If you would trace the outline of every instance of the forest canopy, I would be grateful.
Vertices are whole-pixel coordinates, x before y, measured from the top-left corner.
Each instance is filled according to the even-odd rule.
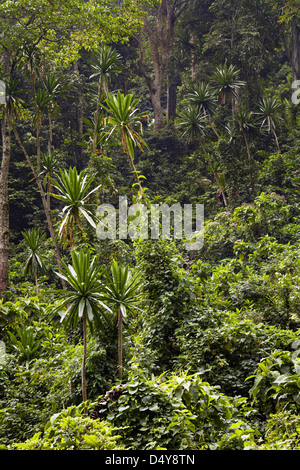
[[[299,328],[300,324],[300,153],[300,0],[157,0],[89,1],[13,0],[0,4],[0,109],[1,131],[0,208],[0,448],[7,450],[173,450],[300,450]]]

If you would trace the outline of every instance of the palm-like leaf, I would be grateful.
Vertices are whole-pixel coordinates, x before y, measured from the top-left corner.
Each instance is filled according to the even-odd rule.
[[[38,270],[43,270],[45,265],[43,258],[40,253],[45,239],[45,234],[41,235],[39,228],[28,229],[26,232],[21,232],[26,244],[27,255],[28,255],[24,265],[24,274],[35,275],[37,274]]]
[[[124,318],[127,316],[127,310],[132,310],[136,307],[138,310],[137,304],[141,299],[142,295],[141,290],[141,280],[138,274],[134,278],[127,265],[124,267],[119,265],[116,261],[113,261],[110,274],[107,272],[105,277],[106,283],[103,287],[104,298],[115,307],[120,307]]]
[[[122,380],[123,363],[122,354],[123,347],[122,332],[122,328],[123,322],[127,315],[127,310],[138,309],[137,305],[140,301],[142,296],[141,286],[142,288],[141,280],[139,276],[140,275],[132,276],[128,266],[123,267],[114,261],[111,267],[111,272],[106,274],[106,283],[103,289],[103,300],[117,309],[118,337],[118,353],[119,375],[119,379]]]
[[[178,117],[178,126],[182,133],[182,137],[188,142],[190,143],[196,140],[198,140],[203,136],[205,132],[206,118],[206,114],[200,109],[195,105],[190,105],[180,113]]]
[[[258,105],[259,111],[257,114],[262,129],[265,129],[269,134],[275,129],[277,124],[280,120],[279,112],[280,110],[280,105],[275,98],[268,97],[266,98],[262,98]]]
[[[258,121],[260,125],[261,131],[266,131],[270,134],[272,133],[275,139],[277,146],[279,154],[280,152],[280,148],[278,139],[276,131],[276,127],[282,119],[279,114],[281,107],[280,103],[274,98],[270,97],[266,97],[261,99],[258,105],[259,111],[257,114],[258,116]]]
[[[60,300],[58,307],[54,311],[54,313],[60,313],[64,310],[61,316],[61,320],[66,322],[67,325],[77,325],[79,320],[82,320],[83,330],[83,354],[81,371],[82,381],[82,395],[84,403],[87,399],[87,394],[85,372],[85,366],[87,350],[87,337],[86,324],[90,325],[89,326],[92,333],[95,325],[102,329],[103,325],[103,319],[109,321],[104,311],[111,312],[110,308],[102,301],[101,286],[99,279],[99,263],[96,257],[91,258],[91,254],[89,250],[80,250],[79,252],[75,251],[71,251],[72,264],[67,264],[62,261],[62,268],[58,274],[66,283],[67,288],[58,292]]]
[[[23,237],[25,241],[26,246],[27,258],[24,265],[23,271],[25,275],[33,276],[35,278],[36,288],[36,293],[39,294],[38,279],[38,273],[45,270],[45,261],[42,252],[43,243],[45,239],[45,234],[41,235],[39,228],[28,229],[26,232],[21,232]]]
[[[139,103],[139,99],[133,99],[133,95],[129,94],[125,95],[118,91],[117,95],[109,94],[106,100],[106,107],[104,106],[109,115],[109,122],[111,129],[109,136],[115,133],[120,134],[123,150],[128,156],[133,173],[135,174],[141,195],[143,195],[143,191],[138,173],[134,164],[134,147],[138,146],[141,151],[143,151],[143,147],[148,148],[148,146],[142,137],[142,124],[140,118],[143,117],[147,117],[142,113],[140,113],[137,107]],[[139,126],[140,132],[135,129]]]
[[[41,170],[42,170],[40,174],[42,177],[44,174],[44,184],[48,182],[49,186],[49,191],[52,191],[52,185],[50,179],[56,171],[58,171],[60,163],[60,159],[56,151],[52,151],[54,152],[49,152],[45,153],[41,152]]]
[[[17,114],[17,108],[24,105],[25,101],[20,96],[25,90],[19,88],[20,83],[20,79],[13,79],[10,75],[6,82],[5,81],[6,89],[6,102],[9,110],[14,113]]]
[[[240,87],[245,86],[245,82],[240,80],[237,78],[240,72],[239,70],[232,65],[228,66],[225,64],[224,66],[218,67],[216,71],[213,76],[213,80],[215,81],[216,85],[216,89],[218,93],[221,97],[221,103],[223,104],[231,102],[233,98],[237,98],[237,91]]]
[[[215,91],[210,88],[205,82],[201,82],[198,84],[194,85],[193,89],[187,94],[187,99],[191,104],[196,106],[199,110],[206,114],[212,116],[216,108],[217,102],[215,94]]]
[[[100,186],[95,187],[94,189],[90,190],[91,185],[94,179],[94,176],[88,176],[87,171],[83,169],[79,174],[75,166],[74,168],[70,167],[69,170],[60,170],[60,177],[56,180],[50,178],[54,188],[57,190],[58,194],[53,194],[51,195],[64,203],[64,207],[62,211],[63,217],[59,232],[60,239],[64,235],[65,241],[69,232],[71,245],[73,242],[73,230],[76,226],[79,231],[82,235],[82,227],[81,220],[82,216],[93,228],[96,228],[96,219],[94,215],[90,210],[93,205],[88,203],[87,201],[94,192],[98,190]]]
[[[87,130],[83,137],[88,137],[88,142],[81,144],[87,147],[95,140],[96,148],[103,152],[107,150],[111,147],[118,144],[113,139],[109,138],[109,134],[105,126],[105,120],[104,113],[97,114],[95,113],[93,120],[85,118],[81,119],[86,126]]]
[[[26,44],[26,43],[21,46],[20,50],[21,56],[20,66],[25,70],[25,77],[27,78],[31,75],[35,79],[39,72],[42,68],[42,57],[40,49],[35,45]]]
[[[50,153],[49,152],[45,154],[42,151],[41,155],[42,159],[41,163],[42,169],[43,174],[51,175],[52,174],[57,170],[58,170],[60,162],[57,151],[54,151]]]
[[[119,64],[121,57],[118,53],[109,46],[103,45],[100,49],[96,57],[97,63],[91,67],[96,71],[88,78],[98,78],[99,83],[99,87],[102,93],[107,97],[108,93],[108,82],[111,75],[120,73],[122,68]]]
[[[182,137],[189,143],[196,141],[198,141],[204,153],[212,172],[213,172],[215,179],[219,186],[225,205],[227,205],[226,198],[224,192],[224,188],[220,181],[218,173],[214,167],[214,164],[209,154],[206,150],[205,146],[203,142],[203,138],[205,134],[207,117],[206,113],[203,113],[201,109],[194,105],[190,105],[182,111],[179,115],[178,126],[182,133]]]
[[[47,73],[43,75],[42,80],[45,89],[50,97],[53,99],[56,97],[60,96],[64,93],[70,88],[69,86],[64,84],[63,81],[62,77],[53,72],[51,73]]]
[[[12,332],[8,332],[10,337],[11,342],[13,349],[15,349],[20,356],[20,360],[25,360],[28,368],[30,360],[34,358],[41,346],[41,340],[38,338],[36,333],[32,327],[28,326],[29,327],[23,328],[17,327],[16,331],[17,335],[13,334]]]
[[[113,128],[121,131],[123,148],[126,153],[128,152],[133,158],[133,145],[138,145],[142,151],[142,144],[146,146],[146,144],[141,136],[142,132],[142,126],[138,118],[142,116],[142,113],[138,113],[136,106],[138,105],[138,100],[132,101],[132,95],[122,96],[119,92],[117,97],[111,95],[111,99],[107,101],[108,106],[112,112],[110,122]],[[135,129],[138,123],[140,126],[140,135]]]
[[[229,121],[225,127],[229,136],[231,141],[238,137],[242,134],[250,134],[255,128],[255,121],[253,112],[246,109],[240,109],[236,114],[235,119]]]
[[[111,309],[103,302],[103,289],[99,279],[99,264],[96,256],[92,258],[89,250],[85,251],[82,250],[78,252],[73,250],[71,253],[72,264],[67,264],[62,260],[62,270],[56,274],[60,277],[65,280],[67,284],[67,289],[59,291],[60,297],[60,302],[58,310],[66,309],[61,316],[62,321],[65,320],[68,325],[76,326],[85,313],[92,332],[93,330],[93,324],[102,325],[102,319],[110,320],[105,314],[104,310],[111,312]]]
[[[236,113],[236,118],[241,129],[248,132],[253,129],[255,128],[254,118],[254,114],[253,112],[246,109],[241,109]]]
[[[97,130],[98,123],[100,111],[100,107],[101,97],[108,98],[108,85],[109,79],[112,74],[116,74],[120,72],[121,68],[119,65],[120,55],[114,50],[109,46],[103,44],[98,53],[97,64],[92,66],[96,72],[90,76],[90,79],[98,76],[98,86],[96,107],[94,123],[93,140],[93,153],[96,155],[99,142],[98,143],[98,138],[99,134]],[[100,144],[100,151],[102,151],[102,147]]]
[[[117,95],[110,94],[106,100],[107,107],[105,107],[110,116],[109,120],[111,127],[111,134],[117,131],[121,134],[122,144],[124,152],[130,155],[133,160],[134,154],[133,148],[136,144],[141,150],[143,150],[142,146],[148,147],[147,145],[141,136],[142,134],[142,126],[140,118],[146,116],[142,113],[140,113],[137,107],[139,103],[139,99],[133,99],[133,95],[129,94],[125,95],[118,91]],[[137,125],[139,125],[140,132],[139,134],[136,130]]]
[[[231,143],[235,141],[240,135],[239,128],[237,121],[229,120],[225,127],[229,138],[229,142]]]

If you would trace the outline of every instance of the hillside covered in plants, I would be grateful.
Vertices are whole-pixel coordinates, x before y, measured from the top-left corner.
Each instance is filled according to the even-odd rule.
[[[2,0],[0,7],[0,108],[1,132],[0,207],[0,449],[13,450],[193,451],[204,450],[300,450],[300,152],[300,0],[186,0],[62,1]],[[177,237],[175,218],[169,217],[169,236],[140,228],[142,208],[187,208],[204,207],[204,222],[195,235],[203,243],[189,250],[187,237]],[[128,226],[120,223],[125,206]],[[198,219],[193,211],[193,228]]]

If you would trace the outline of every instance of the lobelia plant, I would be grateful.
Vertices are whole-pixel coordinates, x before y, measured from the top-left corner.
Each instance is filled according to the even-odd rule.
[[[39,294],[38,277],[38,270],[43,271],[45,267],[45,261],[41,253],[42,248],[45,238],[45,234],[41,235],[39,229],[35,228],[27,230],[26,232],[21,232],[25,241],[26,245],[26,249],[28,256],[25,263],[24,268],[24,274],[33,275],[35,279],[36,289],[37,296]]]
[[[83,229],[81,219],[85,219],[93,228],[96,228],[96,219],[91,210],[92,204],[87,202],[91,195],[97,191],[100,186],[95,187],[94,189],[90,190],[92,184],[95,176],[88,177],[87,170],[82,170],[79,174],[75,167],[70,167],[69,170],[60,170],[60,176],[57,180],[50,178],[54,188],[59,192],[51,195],[65,204],[62,210],[63,218],[60,226],[59,233],[60,238],[63,238],[66,245],[67,241],[67,236],[69,235],[70,246],[74,248],[75,241],[73,236],[74,230],[78,232],[81,238],[83,235]]]
[[[29,368],[30,361],[36,356],[41,346],[41,339],[38,338],[37,333],[32,326],[22,327],[17,327],[16,331],[17,335],[15,335],[11,332],[8,332],[10,339],[12,343],[12,347],[19,355],[21,361],[25,361],[26,368]]]
[[[110,273],[106,272],[105,279],[106,283],[103,287],[104,295],[103,299],[117,309],[118,341],[118,364],[119,380],[122,381],[123,371],[123,324],[127,317],[127,312],[135,309],[140,310],[137,305],[141,300],[143,293],[141,292],[142,282],[139,273],[134,277],[128,267],[129,266],[121,266],[114,260],[111,267]]]
[[[142,137],[142,124],[140,119],[147,116],[143,113],[139,112],[137,107],[139,103],[139,99],[134,99],[132,94],[125,95],[118,91],[117,95],[109,94],[106,100],[106,107],[103,106],[109,115],[108,121],[111,128],[109,135],[116,133],[120,133],[121,143],[124,153],[128,156],[131,168],[136,178],[141,198],[143,196],[144,192],[140,182],[141,177],[136,169],[134,162],[134,147],[137,146],[142,151],[143,147],[148,148],[147,144]],[[140,126],[140,133],[136,131],[136,126]]]
[[[87,324],[92,332],[94,331],[94,325],[101,328],[101,323],[103,320],[109,321],[104,312],[105,310],[111,313],[111,309],[103,302],[103,287],[99,279],[100,267],[96,256],[92,258],[89,250],[82,249],[78,252],[73,250],[71,253],[72,264],[67,264],[63,262],[63,269],[56,274],[64,279],[67,285],[67,289],[58,291],[60,302],[55,312],[61,312],[65,309],[61,316],[61,321],[65,321],[67,325],[72,325],[76,327],[79,321],[82,321],[83,329],[83,352],[81,372],[82,384],[82,396],[83,402],[87,402],[87,392],[85,368],[87,352]]]

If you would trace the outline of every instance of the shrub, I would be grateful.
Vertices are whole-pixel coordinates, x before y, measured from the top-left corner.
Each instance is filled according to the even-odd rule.
[[[247,396],[251,386],[249,382],[245,382],[248,376],[255,373],[257,363],[272,352],[275,348],[291,349],[293,342],[299,338],[299,334],[261,323],[256,324],[250,319],[243,318],[243,313],[239,311],[233,312],[227,311],[223,312],[210,309],[204,307],[198,314],[191,315],[188,321],[182,324],[176,332],[177,342],[181,351],[175,362],[175,368],[192,373],[202,371],[204,379],[213,385],[219,385],[223,393],[231,396],[238,395]]]
[[[271,413],[285,410],[289,410],[297,414],[300,409],[300,382],[299,378],[300,366],[299,350],[297,350],[300,341],[295,341],[292,346],[296,349],[293,351],[275,350],[267,357],[260,362],[255,372],[249,379],[254,379],[254,383],[250,390],[250,394],[255,405],[259,409],[268,417]]]
[[[171,374],[147,379],[141,371],[135,371],[127,384],[114,389],[99,399],[97,409],[98,415],[120,429],[122,440],[126,446],[136,450],[146,450],[163,448],[168,450],[199,449],[208,448],[222,436],[228,426],[234,422],[236,410],[233,402],[221,393],[217,389],[202,381],[198,374],[191,376],[184,374],[179,375]]]
[[[144,310],[140,317],[140,327],[143,332],[144,349],[152,352],[152,359],[149,364],[149,354],[144,362],[145,367],[151,368],[151,372],[158,374],[172,367],[172,358],[178,353],[174,339],[174,332],[189,310],[191,306],[197,299],[191,280],[186,272],[179,267],[183,264],[183,260],[175,244],[166,240],[151,240],[142,242],[137,247],[137,260],[143,282],[144,292],[147,299]]]
[[[13,444],[9,449],[16,450],[120,450],[125,448],[119,442],[119,437],[116,433],[116,430],[110,423],[92,419],[82,413],[85,403],[78,407],[72,406],[52,416],[46,425],[43,432],[38,432],[31,438],[22,443]]]
[[[275,414],[271,414],[266,423],[264,438],[259,441],[257,445],[252,448],[257,450],[300,450],[300,418],[298,414],[294,414],[291,410],[285,410]]]

